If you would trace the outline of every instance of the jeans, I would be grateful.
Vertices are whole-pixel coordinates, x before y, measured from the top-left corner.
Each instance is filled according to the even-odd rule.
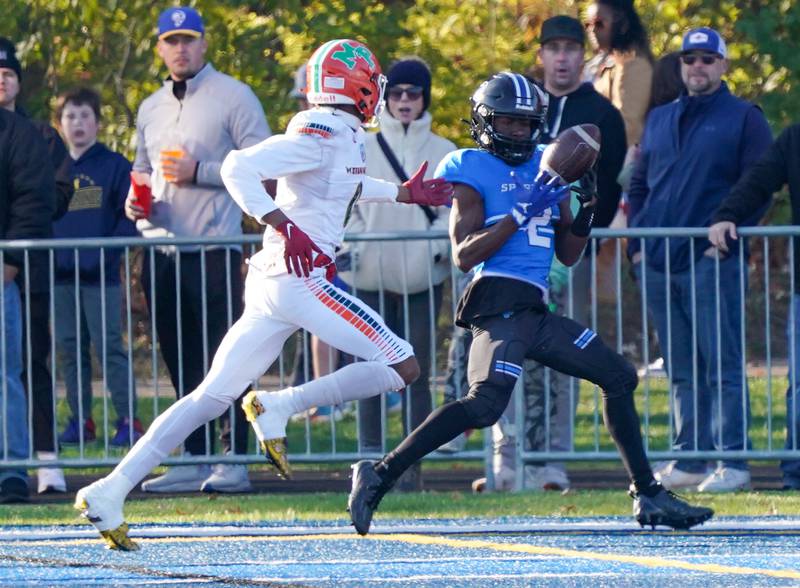
[[[395,333],[405,338],[411,343],[420,368],[420,376],[402,394],[403,431],[406,436],[421,424],[432,410],[432,399],[430,387],[431,351],[431,328],[435,326],[442,300],[442,284],[433,287],[433,326],[431,322],[429,304],[430,290],[408,295],[408,333],[405,328],[404,295],[390,292],[383,292],[383,310],[382,315],[388,327]],[[382,395],[359,401],[360,451],[380,451],[382,447],[382,430],[381,409]],[[377,311],[381,311],[380,292],[361,290],[357,294],[362,301]]]
[[[26,395],[21,381],[22,365],[22,321],[19,289],[13,280],[4,284],[3,294],[2,317],[4,324],[4,357],[5,367],[0,361],[0,373],[3,377],[0,381],[0,463],[6,459],[27,459],[29,455],[29,439]],[[0,482],[12,477],[17,477],[27,480],[27,474],[24,470],[0,469]]]
[[[719,261],[719,271],[719,324],[717,318],[716,259],[704,255],[694,266],[695,281],[693,302],[691,270],[675,273],[669,277],[651,267],[646,267],[647,305],[654,319],[665,366],[671,377],[675,436],[673,446],[674,450],[742,450],[750,447],[748,428],[750,417],[749,391],[747,385],[743,386],[739,257],[733,256]],[[698,473],[705,471],[706,463],[702,460],[679,460],[675,467],[687,472]],[[747,470],[747,462],[723,460],[723,466]],[[696,347],[693,347],[692,320],[696,320]],[[634,268],[641,286],[641,263]],[[667,306],[667,286],[671,295]],[[696,351],[696,366],[692,350]]]
[[[800,490],[800,295],[794,293],[792,301],[794,308],[794,326],[791,321],[791,314],[787,319],[787,334],[789,341],[789,361],[790,365],[789,386],[786,391],[787,409],[787,419],[786,428],[787,432],[785,448],[797,452],[799,459],[783,460],[780,465],[783,474],[784,484]],[[794,348],[794,358],[792,358],[792,348]]]
[[[129,370],[128,356],[122,341],[121,330],[121,286],[117,284],[105,286],[105,301],[100,285],[80,285],[79,317],[76,321],[76,300],[74,284],[55,286],[55,326],[57,347],[60,351],[63,374],[69,406],[73,417],[87,419],[92,415],[92,383],[90,341],[94,346],[96,354],[104,371],[107,385],[117,416],[134,418],[136,410],[136,399],[133,375]],[[79,412],[78,367],[80,363],[81,373],[80,393],[82,412]],[[80,354],[78,350],[78,328],[80,328]],[[105,304],[105,325],[103,321],[103,304]],[[105,340],[105,361],[102,355]]]

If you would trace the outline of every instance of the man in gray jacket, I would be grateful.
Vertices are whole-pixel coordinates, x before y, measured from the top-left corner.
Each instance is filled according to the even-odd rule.
[[[157,50],[169,73],[162,87],[140,105],[137,120],[137,150],[133,168],[138,180],[152,186],[153,203],[147,212],[130,192],[125,211],[145,237],[225,237],[241,235],[242,213],[225,189],[219,172],[223,159],[232,149],[243,149],[264,140],[271,134],[260,103],[248,86],[214,69],[206,60],[207,45],[202,17],[191,8],[175,7],[165,10],[159,18]],[[142,284],[157,331],[159,345],[178,398],[198,387],[223,336],[242,311],[241,250],[240,246],[211,245],[207,246],[155,247],[146,251],[142,277]],[[219,464],[211,471],[206,464],[171,468],[165,475],[142,483],[142,489],[151,492],[177,492],[194,491],[239,492],[251,489],[245,466]],[[236,407],[232,424],[229,412],[220,419],[224,452],[246,452],[247,426],[240,409]],[[208,434],[202,427],[188,437],[183,448],[191,455],[202,455],[213,451],[206,441],[213,439],[213,423]]]

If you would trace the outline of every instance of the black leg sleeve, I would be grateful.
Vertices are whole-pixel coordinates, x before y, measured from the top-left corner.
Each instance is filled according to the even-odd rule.
[[[635,407],[633,395],[629,393],[618,397],[608,397],[604,395],[603,402],[603,415],[606,426],[620,453],[623,463],[633,482],[638,490],[643,490],[649,487],[654,481],[650,465],[645,453],[639,418]]]
[[[381,475],[393,481],[399,478],[403,472],[423,457],[468,429],[472,427],[472,420],[461,402],[455,401],[442,406],[433,411],[422,424],[403,440],[398,447],[389,453],[383,460],[383,466]]]
[[[600,386],[603,391],[603,409],[604,421],[619,451],[626,470],[638,489],[646,488],[654,481],[648,459],[645,454],[639,419],[634,402],[633,393],[639,382],[634,368],[627,360],[607,346],[598,335],[591,330],[567,318],[547,313],[544,318],[540,339],[541,343],[536,345],[530,357],[565,374],[588,380]]]

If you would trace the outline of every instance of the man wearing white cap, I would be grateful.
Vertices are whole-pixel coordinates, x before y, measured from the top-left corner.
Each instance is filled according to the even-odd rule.
[[[674,238],[646,240],[643,252],[639,251],[640,239],[630,239],[629,250],[639,282],[646,279],[647,303],[654,318],[668,374],[671,378],[674,413],[674,451],[739,451],[749,449],[749,397],[742,368],[741,312],[742,294],[748,276],[741,274],[738,247],[717,261],[715,250],[705,239]],[[713,28],[696,28],[684,34],[681,53],[681,75],[687,90],[676,100],[653,109],[648,117],[641,146],[641,157],[632,178],[629,195],[631,227],[708,227],[717,208],[743,173],[762,156],[772,142],[770,129],[760,108],[731,94],[722,77],[728,68],[726,43]],[[656,479],[669,489],[692,488],[705,493],[744,489],[750,486],[750,475],[746,461],[725,459],[710,473],[705,459],[680,459],[655,472]]]

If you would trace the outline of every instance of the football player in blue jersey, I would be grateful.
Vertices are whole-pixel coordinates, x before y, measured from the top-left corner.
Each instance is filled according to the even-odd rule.
[[[519,73],[501,72],[482,83],[472,97],[471,135],[479,148],[454,151],[440,163],[436,173],[455,185],[450,231],[454,262],[464,272],[472,270],[474,277],[458,303],[456,324],[472,329],[473,341],[469,359],[469,392],[465,397],[442,406],[379,462],[364,460],[355,463],[348,509],[358,534],[367,534],[374,512],[385,493],[409,466],[466,430],[492,426],[502,415],[521,372],[523,359],[530,358],[566,374],[591,381],[603,389],[603,417],[630,477],[634,516],[640,524],[687,529],[713,517],[712,509],[688,505],[655,481],[645,452],[633,396],[638,381],[635,369],[628,361],[608,347],[594,331],[547,310],[548,276],[554,253],[568,267],[579,261],[590,233],[596,194],[593,171],[573,187],[581,206],[574,218],[569,207],[569,187],[563,186],[560,179],[538,169],[543,147],[537,144],[547,109],[545,94]]]

